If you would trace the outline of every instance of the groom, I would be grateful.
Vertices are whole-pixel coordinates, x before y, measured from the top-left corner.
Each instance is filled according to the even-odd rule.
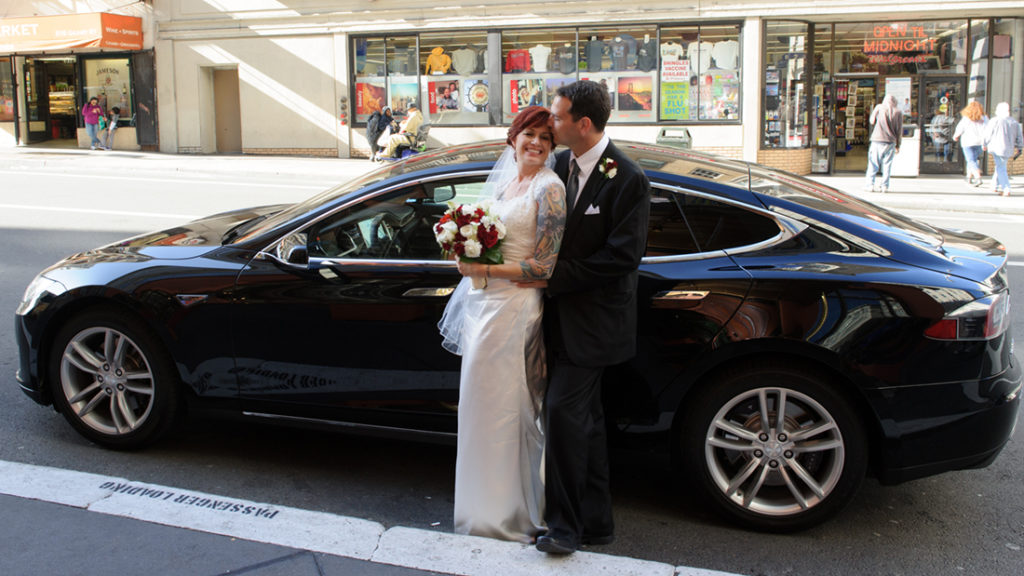
[[[551,370],[545,401],[544,428],[546,437],[545,476],[547,533],[537,538],[537,549],[550,554],[569,554],[586,544],[610,544],[614,539],[605,426],[601,395],[601,379],[604,368],[635,356],[638,266],[645,250],[650,204],[650,184],[641,169],[614,146],[603,132],[611,111],[608,89],[593,81],[580,81],[559,88],[552,104],[554,140],[570,149],[557,154],[555,170],[566,184],[567,221],[557,263],[547,285],[545,319]]]

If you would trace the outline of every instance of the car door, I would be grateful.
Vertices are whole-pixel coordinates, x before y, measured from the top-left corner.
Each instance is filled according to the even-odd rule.
[[[449,295],[461,278],[453,262],[444,258],[431,230],[446,208],[446,201],[471,201],[481,191],[484,175],[454,179],[439,177],[383,191],[339,209],[283,239],[274,249],[282,255],[289,251],[305,252],[307,262],[289,265],[284,258],[257,258],[240,274],[236,288],[236,313],[233,326],[240,397],[246,411],[282,418],[302,418],[346,423],[365,427],[386,426],[453,434],[458,396],[459,358],[442,349],[437,325]]]
[[[610,405],[622,411],[615,418],[636,428],[644,425],[663,426],[662,418],[676,409],[683,390],[675,385],[687,372],[697,373],[718,340],[731,337],[726,333],[751,288],[751,275],[735,263],[730,253],[753,249],[786,235],[784,228],[767,212],[696,188],[656,183],[652,185],[651,213],[646,254],[642,262],[638,291],[638,351],[635,359],[611,370],[615,385],[609,387]]]

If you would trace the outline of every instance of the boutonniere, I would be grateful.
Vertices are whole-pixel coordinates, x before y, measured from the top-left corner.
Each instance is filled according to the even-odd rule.
[[[603,174],[606,179],[613,179],[617,173],[618,164],[614,159],[606,157],[601,160],[598,165],[598,170]]]

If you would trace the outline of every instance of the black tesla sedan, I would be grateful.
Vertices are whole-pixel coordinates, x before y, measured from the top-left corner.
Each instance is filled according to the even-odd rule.
[[[784,531],[805,528],[832,516],[851,499],[866,473],[890,483],[990,464],[1014,431],[1022,376],[1012,351],[1005,249],[993,238],[969,232],[929,227],[797,176],[687,151],[625,143],[621,148],[647,170],[653,189],[648,245],[639,283],[639,352],[634,360],[607,370],[603,390],[613,437],[627,434],[668,447],[697,488],[726,515],[750,528]],[[436,324],[459,275],[435,243],[432,227],[449,203],[475,200],[503,145],[489,142],[419,154],[297,204],[232,211],[72,256],[45,270],[30,284],[15,315],[22,389],[40,404],[55,406],[86,439],[113,448],[135,448],[151,443],[169,430],[186,408],[212,409],[250,419],[449,439],[456,433],[459,359],[443,350]]]

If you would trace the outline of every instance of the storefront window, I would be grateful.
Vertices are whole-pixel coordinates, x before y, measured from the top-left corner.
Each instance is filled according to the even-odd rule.
[[[558,87],[577,81],[577,35],[574,29],[556,30],[520,30],[502,33],[503,120],[508,124],[524,108],[534,105],[550,106]]]
[[[989,26],[989,20],[974,20],[971,24],[970,34],[971,40],[970,61],[968,79],[968,100],[976,100],[987,110],[988,100],[987,96],[988,60]]]
[[[661,28],[659,52],[661,57],[660,76],[660,111],[662,120],[739,120],[740,53],[739,26],[730,24]]]
[[[396,37],[358,38],[353,39],[353,49],[355,56],[356,75],[355,80],[355,96],[356,122],[364,123],[373,112],[382,110],[384,106],[390,106],[396,118],[405,114],[410,104],[419,104],[419,65],[417,36],[394,36]]]
[[[487,124],[489,120],[490,89],[487,78],[487,33],[446,33],[420,34],[420,66],[424,75],[421,79],[422,100],[424,118],[434,124]]]
[[[809,117],[807,107],[808,80],[805,73],[808,42],[808,25],[800,23],[778,22],[766,22],[765,27],[765,99],[764,104],[765,116],[763,145],[768,148],[800,148],[809,145]]]
[[[128,123],[132,115],[130,58],[92,58],[83,60],[84,78],[84,103],[93,97],[97,97],[100,105],[109,115],[116,106],[124,123]]]
[[[12,78],[12,64],[10,58],[2,58],[0,61],[0,122],[13,122],[15,118],[14,113],[15,90]]]
[[[588,29],[580,31],[580,79],[592,80],[608,87],[612,108],[609,123],[652,123],[657,121],[657,103],[656,98],[658,51],[657,28],[652,26]]]
[[[1019,46],[1024,40],[1024,19],[995,19],[992,24],[991,46],[989,52],[991,59],[991,95],[987,108],[993,115],[997,103],[1006,102],[1010,104],[1012,116],[1019,120],[1024,119],[1024,111],[1021,104],[1024,100],[1024,81],[1020,57],[1016,56],[1016,51],[1020,50]]]

